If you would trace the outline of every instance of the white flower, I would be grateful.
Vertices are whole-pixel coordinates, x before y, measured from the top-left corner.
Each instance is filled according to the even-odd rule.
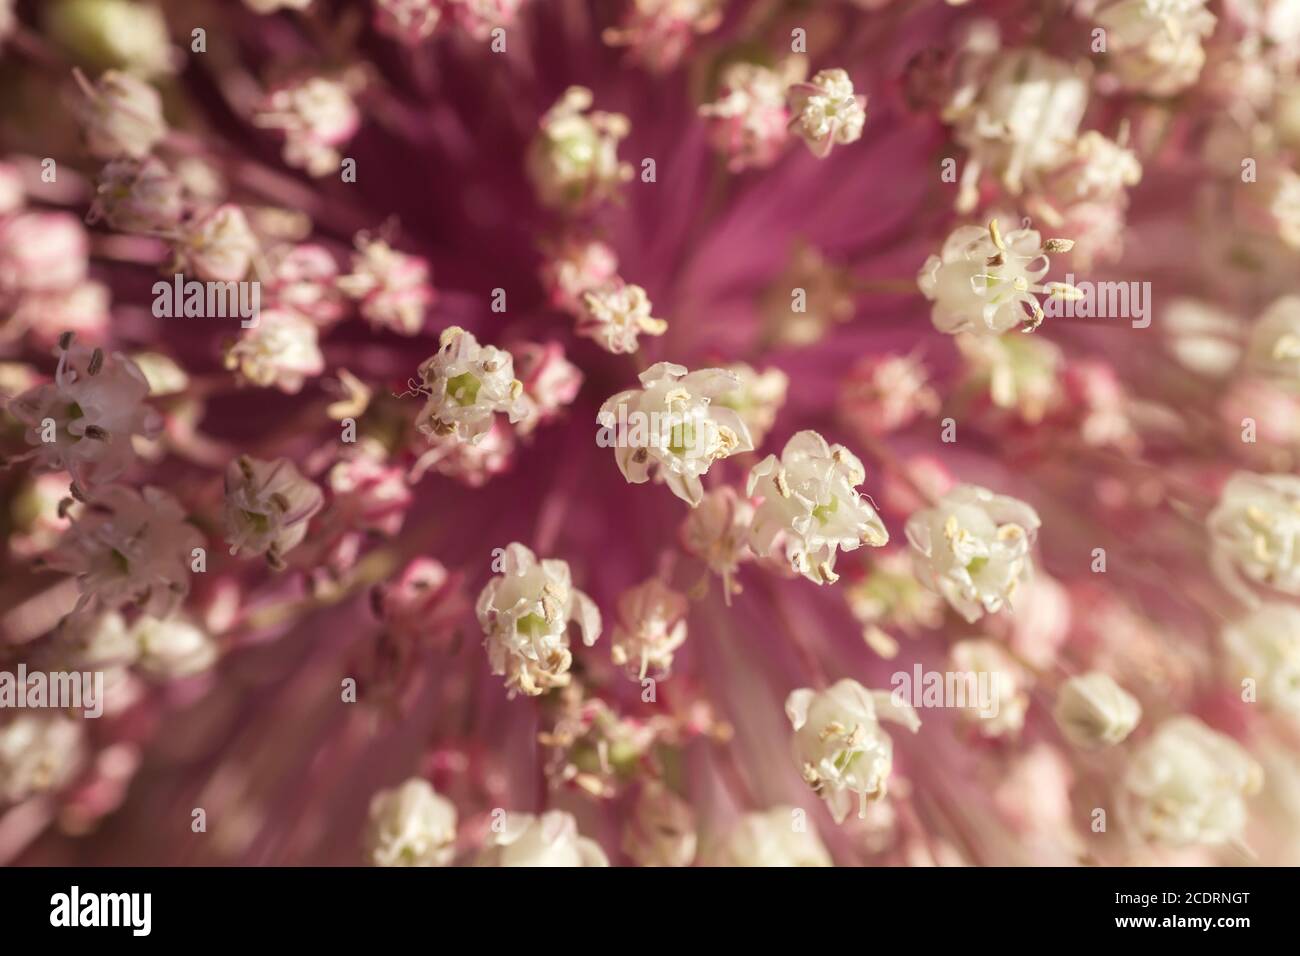
[[[790,129],[806,142],[813,154],[819,158],[827,157],[835,144],[849,144],[861,138],[866,118],[866,96],[855,94],[852,82],[846,71],[839,69],[826,69],[818,72],[810,81],[795,83],[789,87],[788,94],[791,112]]]
[[[819,433],[809,430],[797,433],[786,444],[779,459],[772,454],[751,469],[746,494],[762,496],[751,525],[750,546],[757,555],[766,556],[781,542],[792,568],[817,584],[834,583],[838,578],[833,569],[838,550],[852,551],[863,545],[884,546],[890,537],[874,508],[855,490],[865,479],[865,469],[858,458],[841,445],[830,446]]]
[[[708,865],[719,867],[832,867],[834,862],[815,830],[809,828],[803,811],[789,806],[778,806],[765,811],[744,814],[719,844],[713,847],[707,855]]]
[[[457,821],[457,813],[453,803],[436,792],[426,780],[413,777],[399,786],[377,792],[371,799],[369,807],[369,822],[366,834],[366,859],[375,866],[438,867],[448,866],[454,859]]]
[[[1137,829],[1146,838],[1168,846],[1219,845],[1239,838],[1247,821],[1246,798],[1261,790],[1262,770],[1253,758],[1232,739],[1211,729],[1194,717],[1178,716],[1165,721],[1132,757],[1123,780]]]
[[[579,834],[574,817],[565,811],[548,811],[539,817],[532,814],[512,812],[507,814],[504,831],[490,833],[485,845],[476,862],[476,866],[507,867],[608,867],[608,859],[598,843]]]
[[[1237,680],[1251,679],[1258,688],[1258,698],[1262,704],[1293,714],[1300,714],[1300,609],[1291,604],[1265,603],[1223,629],[1223,644],[1228,653]]]
[[[529,548],[514,542],[504,549],[502,573],[490,581],[479,595],[475,611],[486,636],[485,643],[493,674],[504,677],[510,696],[518,692],[535,697],[552,688],[566,686],[570,678],[568,672],[572,661],[568,633],[569,623],[577,623],[585,645],[592,646],[601,632],[600,612],[587,595],[572,586],[569,566],[564,560],[538,560]]]
[[[49,562],[52,568],[76,575],[81,595],[76,611],[91,605],[100,610],[111,610],[133,602],[145,613],[158,617],[169,616],[188,594],[192,551],[203,544],[203,536],[186,520],[186,513],[170,494],[149,486],[140,491],[114,484],[93,493],[75,517]]]
[[[36,467],[43,471],[61,470],[69,473],[74,484],[84,490],[96,484],[103,484],[120,476],[135,459],[133,437],[153,437],[161,426],[161,418],[145,402],[150,390],[145,377],[134,361],[119,353],[106,354],[101,350],[77,345],[66,335],[58,350],[59,360],[53,381],[29,390],[9,403],[9,412],[26,427],[25,439],[34,449],[25,456],[36,459]]]
[[[691,372],[679,365],[661,361],[639,375],[643,388],[624,391],[609,398],[598,411],[597,422],[602,428],[597,444],[616,446],[616,462],[625,479],[631,483],[645,483],[653,475],[668,484],[673,493],[695,508],[704,496],[701,478],[714,462],[754,448],[747,428],[738,413],[713,402],[739,387],[737,375],[717,368]]]
[[[130,634],[138,649],[137,666],[147,674],[158,679],[167,680],[189,677],[209,669],[217,659],[219,650],[209,634],[193,622],[180,617],[162,620],[146,616],[136,622]]]
[[[1003,236],[995,218],[986,229],[974,226],[961,226],[946,239],[940,255],[930,255],[918,274],[918,287],[933,304],[931,319],[938,330],[952,335],[962,332],[998,335],[1023,324],[1028,332],[1037,328],[1046,316],[1037,296],[1041,294],[1069,297],[1073,288],[1060,283],[1039,284],[1051,268],[1046,251],[1069,249],[1069,243],[1058,239],[1044,243],[1038,232],[1025,226]]]
[[[56,790],[70,781],[78,769],[85,754],[84,732],[80,723],[60,713],[41,713],[20,711],[0,727],[0,806],[18,802],[32,795]]]
[[[111,70],[104,73],[93,88],[82,79],[87,99],[81,111],[81,116],[87,148],[97,159],[111,160],[123,157],[139,160],[147,156],[168,132],[163,115],[161,95],[151,85],[130,73]]]
[[[1273,383],[1293,391],[1300,391],[1300,296],[1291,295],[1280,298],[1273,302],[1251,328],[1244,358],[1247,369]]]
[[[1047,188],[1053,197],[1065,204],[1085,202],[1109,202],[1123,197],[1127,188],[1137,185],[1142,178],[1142,166],[1136,154],[1130,149],[1094,130],[1089,130],[1070,143],[1067,161],[1047,177]]]
[[[292,309],[273,308],[260,311],[256,324],[244,330],[241,337],[228,350],[225,356],[225,365],[228,370],[237,371],[243,380],[260,387],[274,387],[288,394],[298,394],[307,378],[320,375],[325,369],[324,357],[320,350],[318,328],[309,318]]]
[[[732,594],[740,593],[740,586],[734,580],[739,564],[752,558],[747,542],[754,509],[751,503],[730,486],[724,486],[705,493],[699,505],[689,512],[680,529],[679,536],[684,549],[705,563],[711,571],[723,578],[724,598],[729,605]]]
[[[1025,691],[1026,677],[1022,669],[1000,644],[990,639],[969,639],[954,643],[949,651],[948,668],[953,673],[975,675],[975,700],[968,696],[960,710],[961,717],[973,726],[982,737],[993,738],[1017,735],[1023,727],[1029,701]],[[988,699],[980,700],[981,687],[987,687]]]
[[[252,122],[259,127],[280,130],[285,137],[282,155],[287,165],[305,170],[312,177],[321,177],[339,171],[341,158],[338,148],[353,137],[361,122],[361,114],[353,98],[347,81],[321,76],[313,76],[286,85],[270,93],[254,114]]]
[[[419,430],[431,436],[455,435],[459,440],[475,442],[492,427],[495,412],[505,412],[512,423],[522,420],[528,408],[522,400],[523,384],[514,376],[513,359],[509,352],[492,346],[480,346],[473,334],[453,325],[441,333],[439,351],[422,363],[419,369],[423,392],[429,397],[418,421]]]
[[[583,293],[584,310],[576,325],[577,334],[591,339],[613,354],[634,353],[638,347],[638,335],[643,334],[658,336],[667,331],[667,322],[651,315],[652,307],[644,288],[616,280]]]
[[[694,813],[691,805],[662,783],[652,780],[641,787],[624,831],[623,849],[639,866],[666,867],[684,867],[692,864],[698,844]]]
[[[173,229],[180,221],[184,212],[184,194],[181,182],[165,165],[151,157],[144,160],[119,159],[108,163],[101,172],[95,201],[87,219],[92,222],[101,218],[117,231],[151,233]]]
[[[892,767],[892,741],[879,725],[878,718],[900,723],[915,733],[921,722],[910,705],[896,703],[888,691],[869,691],[856,681],[846,678],[821,692],[806,688],[793,691],[786,700],[785,710],[794,731],[793,748],[795,761],[808,785],[825,800],[836,823],[844,821],[857,795],[860,817],[864,817],[867,803],[884,797]]]
[[[789,110],[786,93],[790,84],[804,79],[807,67],[805,57],[791,57],[772,68],[749,62],[736,62],[726,66],[721,75],[717,100],[699,107],[699,115],[707,121],[710,140],[715,149],[728,158],[728,169],[734,173],[750,168],[762,168],[772,165],[780,156],[789,142]]]
[[[424,323],[426,307],[434,301],[430,270],[426,261],[420,257],[394,250],[387,242],[359,234],[355,239],[357,250],[352,259],[352,273],[338,279],[338,286],[346,295],[359,300],[360,313],[374,326],[410,336],[419,333]]]
[[[1238,471],[1228,480],[1217,505],[1207,518],[1207,528],[1212,544],[1211,564],[1224,584],[1250,603],[1256,603],[1242,577],[1292,595],[1300,594],[1300,477],[1284,474],[1262,475]]]
[[[260,246],[242,209],[234,204],[225,204],[200,217],[185,227],[184,233],[175,250],[179,266],[204,281],[232,282],[243,280]]]
[[[1205,7],[1207,0],[1115,0],[1102,4],[1094,19],[1107,33],[1107,61],[1113,64],[1116,74],[1129,89],[1157,96],[1171,96],[1194,84],[1207,58],[1201,41],[1213,32],[1216,19]]]
[[[776,417],[785,402],[790,379],[781,369],[773,367],[759,372],[746,363],[736,363],[726,368],[738,377],[740,384],[737,390],[722,397],[719,403],[738,412],[749,430],[754,447],[760,446],[775,422]]]
[[[1084,749],[1094,749],[1118,744],[1130,735],[1141,719],[1142,710],[1138,700],[1122,688],[1105,672],[1093,671],[1069,678],[1059,689],[1054,715],[1057,726],[1065,737],[1075,746]]]
[[[1025,177],[1058,165],[1068,156],[1087,106],[1090,72],[1032,49],[1000,52],[990,75],[983,82],[977,100],[955,118],[955,140],[971,152],[973,164],[994,170],[1008,193],[1015,196],[1022,191]],[[968,170],[964,184],[975,174]]]
[[[686,616],[689,608],[685,596],[667,586],[657,577],[624,591],[617,601],[618,617],[611,640],[611,660],[617,665],[624,667],[640,681],[652,670],[661,678],[668,676],[671,670],[674,652],[685,643],[687,633]]]
[[[528,151],[527,170],[540,202],[547,207],[581,212],[617,196],[619,186],[633,177],[631,166],[618,160],[617,145],[631,130],[626,116],[599,111],[589,112],[594,98],[590,89],[574,85],[541,119],[538,133]]]
[[[919,579],[942,597],[970,623],[1012,605],[1017,588],[1030,579],[1033,566],[1030,552],[1040,521],[1034,509],[1019,500],[972,485],[960,485],[948,492],[935,506],[912,514],[905,527]]]
[[[303,541],[310,520],[323,506],[323,493],[319,486],[302,476],[292,461],[287,458],[266,461],[242,456],[228,464],[225,475],[224,519],[232,556],[241,550],[254,555],[265,555],[272,567],[283,568],[283,556]]]
[[[114,609],[101,614],[66,620],[57,633],[60,651],[68,655],[70,666],[94,670],[105,670],[134,663],[139,655],[139,648],[123,616]]]

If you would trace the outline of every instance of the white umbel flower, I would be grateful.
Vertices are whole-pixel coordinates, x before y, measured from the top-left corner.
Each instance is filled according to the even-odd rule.
[[[1283,474],[1263,475],[1239,471],[1231,477],[1224,488],[1218,504],[1207,518],[1207,527],[1212,543],[1212,566],[1224,584],[1250,603],[1256,602],[1243,578],[1291,595],[1300,594],[1300,477]]]
[[[20,711],[5,723],[0,724],[0,807],[21,801],[32,795],[56,790],[69,782],[80,766],[85,753],[84,734],[80,723],[60,713],[40,713],[29,711]]]
[[[583,293],[584,310],[576,325],[577,334],[591,339],[613,354],[625,354],[637,351],[639,334],[656,336],[661,335],[667,330],[667,322],[651,315],[652,306],[644,289],[636,284],[626,284],[616,280]]]
[[[1206,8],[1206,0],[1113,0],[1103,2],[1094,19],[1107,33],[1107,61],[1113,64],[1116,74],[1127,88],[1157,96],[1172,96],[1196,82],[1207,58],[1202,41],[1213,32],[1216,19]]]
[[[849,144],[861,138],[866,118],[866,97],[856,93],[849,75],[842,69],[820,70],[810,81],[791,84],[788,91],[791,114],[790,128],[793,133],[803,139],[816,157],[825,159],[836,144]]]
[[[132,602],[145,613],[157,617],[168,617],[189,593],[192,553],[205,541],[197,529],[186,520],[186,513],[171,495],[150,486],[138,491],[117,484],[95,492],[80,510],[49,560],[51,568],[76,575],[81,596],[76,609],[112,610]]]
[[[1033,332],[1046,317],[1038,295],[1072,296],[1073,288],[1062,283],[1040,284],[1051,268],[1047,252],[1068,250],[1071,244],[1064,240],[1043,240],[1038,232],[1025,226],[1003,235],[995,218],[986,229],[971,225],[957,228],[945,242],[940,255],[930,255],[916,278],[921,291],[933,304],[931,316],[934,326],[949,335],[965,332],[983,335],[999,335],[1020,325]]]
[[[481,346],[473,334],[453,325],[441,333],[439,350],[419,367],[423,393],[428,397],[418,421],[418,428],[427,435],[441,437],[455,434],[457,440],[475,442],[492,427],[495,413],[501,412],[507,415],[511,423],[521,420],[528,410],[522,399],[524,384],[514,376],[513,358],[509,352],[492,346]]]
[[[845,678],[823,692],[805,688],[793,691],[786,700],[785,710],[794,731],[793,749],[795,761],[808,785],[825,800],[836,823],[844,821],[857,797],[860,818],[865,816],[867,804],[884,796],[892,766],[892,741],[880,726],[879,719],[896,721],[915,733],[921,722],[910,705],[895,703],[890,691],[869,691],[856,681]]]
[[[684,644],[687,636],[686,616],[689,608],[685,596],[669,587],[657,578],[653,578],[624,592],[618,599],[618,619],[611,638],[611,659],[615,664],[626,668],[629,674],[643,681],[651,671],[659,678],[667,677],[671,670],[674,652]]]
[[[539,200],[545,206],[577,213],[586,211],[617,196],[619,187],[634,176],[631,166],[617,158],[618,143],[630,133],[630,123],[624,115],[591,110],[593,95],[590,89],[573,85],[540,120],[538,133],[528,151],[527,170]]]
[[[772,454],[752,468],[748,481],[747,494],[763,498],[756,510],[751,527],[750,546],[757,555],[767,556],[781,543],[792,568],[817,584],[834,583],[838,578],[833,569],[838,550],[852,551],[865,544],[877,548],[889,542],[888,532],[875,510],[855,488],[865,480],[865,469],[858,458],[841,445],[830,446],[818,432],[807,430],[795,434],[786,444],[779,459]]]
[[[511,812],[506,815],[505,826],[501,833],[491,832],[475,865],[497,867],[608,867],[609,861],[598,843],[579,834],[575,818],[567,812],[550,811],[538,817],[532,814]]]
[[[1281,387],[1300,392],[1300,296],[1290,295],[1275,300],[1251,327],[1245,357],[1246,366],[1249,371]]]
[[[1105,672],[1093,671],[1085,674],[1071,677],[1059,689],[1054,715],[1057,726],[1068,741],[1080,749],[1096,749],[1119,744],[1131,734],[1141,719],[1142,709],[1137,699],[1122,688]]]
[[[58,350],[59,359],[53,382],[34,387],[11,402],[7,408],[26,428],[25,440],[34,449],[25,456],[34,458],[38,471],[65,470],[82,490],[118,478],[136,458],[132,440],[137,436],[152,438],[161,426],[161,418],[144,402],[149,394],[149,383],[135,362],[123,355],[77,345],[66,334]]]
[[[242,551],[254,555],[264,555],[272,567],[283,568],[283,556],[303,541],[307,533],[309,520],[322,508],[324,497],[320,487],[300,474],[293,462],[286,458],[267,461],[241,456],[228,466],[225,475],[225,498],[224,517],[232,555]]]
[[[519,692],[532,697],[569,683],[572,658],[568,633],[569,623],[577,623],[585,646],[592,646],[602,630],[599,610],[587,595],[572,586],[569,566],[564,560],[538,560],[532,551],[518,542],[505,547],[501,574],[488,582],[477,600],[476,614],[486,636],[485,643],[493,674],[504,677],[510,697]]]
[[[623,391],[609,398],[598,411],[597,422],[603,428],[597,443],[615,446],[616,463],[627,482],[644,483],[653,476],[668,484],[673,493],[695,508],[703,498],[702,477],[715,461],[753,449],[751,437],[740,415],[716,401],[737,389],[740,381],[734,373],[715,368],[690,372],[681,365],[664,362],[653,365],[639,376],[643,388]]]
[[[1022,730],[1029,702],[1024,671],[1001,644],[989,639],[970,639],[956,642],[949,650],[948,668],[951,673],[975,675],[975,700],[967,698],[960,709],[961,717],[984,738],[1014,737]],[[979,700],[981,688],[987,688],[988,700]]]
[[[1238,680],[1252,679],[1257,689],[1258,699],[1265,706],[1300,716],[1300,609],[1293,604],[1266,603],[1225,627],[1222,636],[1224,646],[1229,656],[1233,673]]]
[[[1168,720],[1134,753],[1123,779],[1136,828],[1146,838],[1171,847],[1195,845],[1215,846],[1239,839],[1247,821],[1246,798],[1260,791],[1264,777],[1258,763],[1232,739],[1211,729],[1196,718],[1183,715]]]
[[[956,119],[955,140],[971,152],[973,163],[996,172],[1005,189],[1013,196],[1022,192],[1026,177],[1053,167],[1064,161],[1076,137],[1087,106],[1089,83],[1088,70],[1051,57],[1035,49],[1001,52],[992,71],[983,84],[977,100]]]
[[[721,867],[830,867],[834,865],[829,853],[816,832],[807,822],[805,811],[789,806],[777,806],[765,811],[744,814],[719,843],[707,853],[707,865]]]
[[[368,862],[380,867],[441,867],[449,865],[454,858],[457,821],[457,811],[451,801],[437,793],[427,780],[413,777],[399,786],[377,792],[370,801],[368,826],[365,839],[365,851]]]
[[[1032,577],[1031,549],[1040,521],[1034,509],[1020,500],[971,485],[960,485],[948,492],[935,506],[911,515],[904,530],[912,549],[917,576],[969,622],[1012,606],[1017,589]]]

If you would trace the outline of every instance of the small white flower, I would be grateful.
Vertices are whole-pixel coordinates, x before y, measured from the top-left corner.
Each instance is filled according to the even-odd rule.
[[[237,205],[225,204],[198,218],[191,224],[187,225],[175,250],[179,268],[193,272],[197,278],[206,281],[233,282],[242,280],[247,273],[259,248],[258,241],[252,230],[242,209]]]
[[[85,755],[84,734],[81,723],[60,713],[42,713],[19,711],[5,723],[0,725],[0,806],[19,802],[33,795],[56,790],[70,781],[80,766]]]
[[[39,385],[13,400],[8,407],[12,415],[26,427],[25,439],[34,449],[26,455],[35,459],[37,468],[43,471],[66,470],[80,490],[111,481],[121,475],[135,459],[134,437],[152,438],[162,426],[160,416],[144,402],[149,393],[149,384],[138,366],[126,356],[77,345],[66,335],[57,353],[59,358],[53,382]]]
[[[613,354],[634,353],[638,347],[638,335],[643,334],[658,336],[667,331],[667,322],[651,315],[652,306],[644,289],[640,286],[615,280],[584,293],[583,302],[585,307],[576,327],[577,334],[591,339]]]
[[[395,250],[386,241],[359,234],[355,239],[357,250],[352,259],[352,273],[338,279],[338,286],[349,297],[359,300],[360,313],[374,326],[410,336],[418,333],[423,327],[426,309],[435,299],[428,263],[422,258]]]
[[[240,339],[230,346],[224,358],[226,369],[237,372],[242,380],[259,387],[273,387],[288,394],[298,394],[307,379],[322,374],[325,368],[324,357],[320,350],[318,327],[307,317],[292,309],[273,308],[260,311],[256,324],[244,330]]]
[[[71,666],[84,669],[103,670],[133,664],[139,656],[139,648],[123,616],[114,609],[101,614],[66,620],[57,633],[60,651],[67,655]]]
[[[623,846],[626,853],[640,866],[665,867],[684,867],[692,864],[698,844],[694,813],[691,805],[662,783],[651,780],[642,786],[624,831]]]
[[[365,851],[367,860],[375,866],[392,867],[441,867],[450,865],[455,855],[457,812],[453,803],[441,795],[424,779],[411,778],[399,786],[377,792],[370,801]]]
[[[532,697],[569,683],[572,658],[568,633],[570,622],[577,623],[585,646],[592,646],[601,632],[601,616],[595,604],[582,592],[572,586],[569,566],[564,560],[538,560],[529,548],[514,542],[504,549],[502,573],[490,581],[479,595],[475,611],[486,636],[485,643],[493,674],[504,677],[510,697],[519,692]]]
[[[241,550],[254,555],[264,555],[273,568],[283,567],[283,556],[303,541],[310,520],[323,506],[323,493],[318,485],[302,476],[292,461],[286,458],[267,461],[241,456],[226,468],[224,517],[231,554],[238,554]]]
[[[1118,744],[1130,735],[1141,719],[1142,710],[1138,700],[1122,688],[1105,672],[1093,671],[1069,678],[1060,688],[1054,712],[1055,721],[1062,734],[1074,745],[1082,749],[1094,749]]]
[[[750,546],[757,555],[767,556],[782,542],[791,567],[816,584],[834,583],[839,577],[833,571],[838,550],[852,551],[865,544],[877,548],[889,542],[888,532],[875,510],[855,488],[865,480],[865,469],[858,458],[841,445],[830,446],[819,433],[809,430],[797,433],[786,444],[779,459],[772,454],[751,469],[746,494],[762,496],[751,525]]]
[[[1222,638],[1237,680],[1251,679],[1258,688],[1258,699],[1264,705],[1292,714],[1300,714],[1300,609],[1291,604],[1266,603],[1224,628]]]
[[[476,862],[477,866],[500,867],[608,867],[609,862],[602,848],[593,840],[580,835],[573,815],[562,811],[548,811],[539,817],[532,814],[508,812],[503,832],[491,832]]]
[[[181,617],[162,620],[146,616],[136,622],[131,631],[131,636],[138,649],[138,657],[135,662],[140,669],[152,677],[163,680],[171,680],[193,676],[211,668],[218,656],[217,646],[208,633],[194,623]]]
[[[1074,142],[1088,103],[1089,71],[1032,49],[999,52],[990,75],[984,80],[977,99],[955,117],[955,140],[970,151],[974,165],[995,171],[1008,194],[1017,195],[1022,191],[1026,177],[1055,167],[1065,160]],[[975,175],[968,169],[963,185]]]
[[[1168,846],[1219,845],[1240,838],[1247,821],[1246,798],[1260,791],[1263,771],[1255,760],[1231,738],[1212,730],[1194,717],[1180,716],[1166,720],[1132,757],[1123,780],[1136,826],[1143,837]]]
[[[679,536],[684,549],[707,565],[709,570],[723,578],[724,598],[729,605],[731,596],[740,592],[740,586],[733,580],[740,564],[753,558],[748,546],[749,529],[754,513],[753,505],[730,486],[724,486],[705,493],[699,505],[689,512],[680,529]]]
[[[492,427],[495,413],[504,412],[513,424],[527,415],[527,405],[522,401],[523,385],[514,375],[513,358],[509,352],[492,346],[481,346],[473,334],[453,325],[441,333],[439,351],[422,363],[419,369],[423,392],[429,397],[418,421],[419,430],[430,436],[456,435],[457,440],[475,442]]]
[[[638,376],[643,388],[624,391],[609,398],[598,412],[597,423],[603,428],[597,443],[616,446],[616,462],[625,479],[631,483],[644,483],[653,477],[668,484],[673,493],[695,508],[704,496],[701,478],[714,462],[754,448],[747,428],[738,413],[715,402],[740,386],[736,374],[715,368],[691,372],[679,365],[661,361]],[[612,429],[612,442],[604,440]]]
[[[720,76],[718,99],[699,107],[699,115],[707,121],[711,145],[728,159],[728,168],[733,173],[772,165],[784,151],[790,139],[789,128],[790,113],[786,94],[790,85],[803,79],[807,68],[805,57],[791,57],[774,68],[746,62],[728,64]]]
[[[1291,295],[1280,298],[1272,303],[1251,328],[1244,358],[1247,369],[1272,383],[1300,393],[1300,296]]]
[[[254,125],[264,128],[279,130],[285,137],[282,155],[287,165],[305,170],[312,177],[322,177],[339,171],[341,159],[338,147],[349,141],[361,124],[361,116],[347,81],[321,76],[312,76],[286,85],[268,94],[253,116]]]
[[[170,615],[189,592],[192,551],[203,544],[203,536],[186,520],[186,513],[170,494],[149,486],[140,491],[114,484],[94,492],[76,516],[49,561],[52,568],[76,575],[81,595],[76,611],[92,605],[95,610],[111,610],[133,602],[145,613],[159,618]]]
[[[1012,606],[1017,588],[1029,580],[1033,570],[1031,550],[1040,521],[1034,509],[1019,500],[972,485],[960,485],[948,492],[935,506],[911,515],[904,530],[911,546],[918,577],[969,622]]]
[[[737,376],[740,384],[737,390],[724,396],[719,400],[721,404],[738,412],[749,430],[754,447],[760,446],[775,422],[776,417],[785,402],[790,378],[779,368],[766,368],[761,373],[746,363],[736,363],[726,368]]]
[[[1114,67],[1116,74],[1129,89],[1157,96],[1172,96],[1196,82],[1207,57],[1202,41],[1213,32],[1216,17],[1205,9],[1206,0],[1113,0],[1103,3],[1095,15],[1095,21],[1107,32],[1107,59]]]
[[[986,229],[975,226],[961,226],[948,237],[939,255],[930,255],[918,274],[918,287],[933,304],[931,318],[937,329],[948,334],[967,333],[999,335],[1022,324],[1027,332],[1036,329],[1046,316],[1037,296],[1041,294],[1069,297],[1073,288],[1060,283],[1040,284],[1051,266],[1046,252],[1070,247],[1068,243],[1057,239],[1044,243],[1038,232],[1025,226],[1003,236],[995,218]]]
[[[1207,528],[1212,544],[1211,565],[1225,585],[1252,604],[1257,602],[1243,579],[1269,586],[1289,595],[1300,595],[1300,477],[1284,474],[1262,475],[1238,471],[1228,480],[1217,505],[1207,518]]]
[[[667,677],[671,670],[674,652],[684,644],[687,636],[686,616],[689,608],[685,596],[667,586],[656,577],[629,589],[619,597],[617,605],[618,617],[611,640],[611,659],[616,665],[625,667],[631,675],[642,681],[652,671],[660,678]]]
[[[545,206],[579,213],[617,196],[619,187],[633,176],[631,165],[618,160],[617,145],[631,130],[626,116],[590,110],[593,100],[592,91],[575,85],[541,118],[538,133],[528,151],[527,170],[539,200]]]
[[[791,112],[790,129],[805,141],[815,156],[825,158],[836,144],[849,144],[861,138],[866,118],[866,96],[855,94],[852,82],[846,71],[839,69],[820,70],[810,81],[791,84],[788,91]]]
[[[867,803],[885,796],[888,778],[892,770],[892,741],[879,724],[879,719],[898,722],[914,733],[920,726],[920,720],[909,705],[896,703],[889,691],[869,691],[856,681],[846,678],[821,692],[806,688],[793,691],[786,700],[785,710],[794,731],[793,745],[794,759],[806,783],[825,800],[836,822],[843,822],[857,797],[860,817],[864,817]]]
[[[1026,689],[1026,676],[1022,669],[1000,644],[987,638],[957,641],[949,650],[948,667],[951,672],[975,675],[975,700],[968,696],[960,710],[961,717],[977,730],[981,737],[994,738],[1017,735],[1023,727],[1029,701]],[[981,686],[987,688],[988,699],[979,700]]]
[[[720,867],[832,867],[833,863],[829,853],[816,832],[803,818],[796,824],[796,815],[804,812],[789,806],[777,806],[765,811],[744,814],[720,842],[707,855],[708,865]]]
[[[87,150],[98,159],[111,160],[123,157],[139,160],[147,156],[168,131],[163,115],[161,96],[153,86],[130,73],[111,70],[103,74],[93,88],[81,78],[87,98],[81,114]]]

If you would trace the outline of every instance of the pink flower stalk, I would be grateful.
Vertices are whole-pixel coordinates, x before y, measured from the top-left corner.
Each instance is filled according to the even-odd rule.
[[[26,864],[749,866],[1296,864],[1300,859],[1295,695],[1300,596],[1300,302],[1294,290],[1300,234],[1300,33],[1290,4],[1239,0],[744,3],[739,0],[374,0],[367,4],[248,0],[204,6],[209,53],[191,53],[190,25],[130,3],[132,31],[79,45],[24,3],[0,27],[6,78],[0,148],[0,578],[0,668],[96,670],[107,688],[102,720],[63,707],[0,712],[0,862]],[[203,316],[167,306],[176,273],[204,298]],[[202,801],[212,833],[177,839]]]

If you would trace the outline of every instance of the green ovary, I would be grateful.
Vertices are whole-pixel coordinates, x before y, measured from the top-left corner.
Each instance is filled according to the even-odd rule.
[[[472,405],[476,402],[481,383],[473,374],[467,372],[448,379],[446,386],[446,395],[462,406]]]
[[[531,638],[535,638],[545,635],[548,631],[547,621],[539,614],[531,613],[518,619],[516,626],[517,632]]]
[[[824,526],[829,523],[832,517],[838,509],[838,498],[832,498],[830,503],[825,505],[820,505],[814,508],[812,513],[820,525]]]
[[[967,563],[966,567],[967,573],[973,577],[979,574],[988,564],[990,558],[983,556],[977,556]]]

